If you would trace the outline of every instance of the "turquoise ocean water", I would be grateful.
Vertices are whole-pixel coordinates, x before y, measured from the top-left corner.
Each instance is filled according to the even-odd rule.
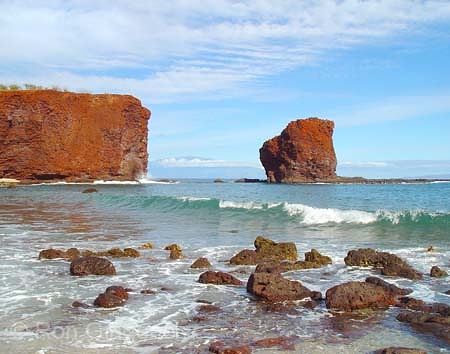
[[[434,264],[449,271],[450,239],[450,183],[375,185],[285,185],[214,183],[210,181],[185,180],[175,184],[156,183],[133,185],[97,184],[98,193],[82,194],[87,185],[42,185],[0,190],[0,341],[5,352],[16,353],[95,353],[188,353],[203,352],[211,340],[233,338],[246,342],[270,336],[288,335],[298,337],[296,353],[364,353],[384,346],[399,345],[421,347],[432,353],[450,353],[447,345],[431,336],[420,334],[394,319],[399,309],[368,314],[342,322],[322,305],[313,310],[295,307],[289,311],[269,311],[249,296],[243,288],[204,285],[197,282],[199,272],[188,267],[197,257],[207,256],[216,270],[231,271],[245,283],[253,267],[230,267],[226,261],[239,250],[252,247],[255,236],[263,235],[276,241],[294,241],[301,256],[312,248],[332,257],[334,263],[324,268],[286,273],[289,278],[298,280],[313,290],[325,291],[330,287],[349,280],[362,280],[375,272],[369,269],[345,267],[343,259],[350,249],[369,247],[398,254],[426,275]],[[70,277],[68,262],[61,260],[41,261],[36,258],[41,249],[74,247],[99,251],[115,247],[136,247],[151,240],[157,249],[143,251],[139,259],[113,259],[118,275],[114,277]],[[425,277],[421,282],[397,278],[385,278],[390,282],[413,289],[411,296],[430,302],[450,303],[450,296],[443,293],[450,289],[449,280]],[[108,285],[122,285],[135,289],[125,307],[116,310],[74,309],[70,304],[76,299],[90,304]],[[220,314],[212,314],[204,321],[193,320],[197,313],[199,299],[208,300],[222,308]],[[172,261],[162,248],[169,243],[180,243],[186,258]],[[142,289],[156,289],[156,295],[140,295]],[[425,250],[432,245],[436,251],[431,253]],[[268,354],[274,350],[259,351]]]

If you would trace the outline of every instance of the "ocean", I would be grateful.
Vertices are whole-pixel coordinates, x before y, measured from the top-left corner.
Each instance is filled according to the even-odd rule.
[[[373,269],[345,266],[344,258],[349,250],[368,247],[393,253],[405,259],[415,268],[425,274],[423,280],[417,281],[394,277],[384,279],[398,286],[412,288],[411,296],[429,302],[450,303],[448,278],[432,278],[427,275],[434,264],[449,272],[450,238],[450,183],[369,185],[348,184],[344,185],[322,184],[287,185],[220,183],[204,180],[182,180],[177,183],[95,184],[98,193],[86,194],[80,192],[92,185],[61,184],[0,188],[0,353],[206,353],[212,341],[234,339],[243,344],[266,337],[291,336],[296,338],[294,351],[259,349],[254,353],[365,353],[388,346],[403,346],[421,348],[431,353],[450,353],[448,345],[433,336],[417,332],[408,325],[397,321],[398,308],[362,313],[345,319],[329,312],[323,303],[314,309],[292,306],[282,309],[270,308],[253,299],[243,287],[199,284],[198,278],[201,271],[189,268],[197,257],[207,257],[215,269],[230,272],[245,283],[254,267],[230,266],[226,261],[243,248],[253,249],[253,240],[260,234],[277,242],[294,241],[301,257],[313,247],[333,259],[333,263],[323,268],[288,272],[286,277],[300,281],[309,288],[324,293],[330,287],[351,280],[364,280],[367,276],[376,274]],[[117,276],[70,276],[68,262],[64,260],[38,260],[39,251],[49,248],[67,249],[71,247],[100,251],[116,247],[137,247],[151,241],[157,248],[141,251],[141,258],[111,258],[117,270]],[[119,309],[75,308],[70,305],[76,300],[91,304],[109,285],[121,285],[134,289],[126,304]],[[185,258],[171,261],[163,247],[175,242],[182,247]],[[202,318],[198,317],[199,300],[211,302],[221,309]],[[154,295],[139,294],[144,289],[154,289]],[[426,252],[432,245],[435,252]]]

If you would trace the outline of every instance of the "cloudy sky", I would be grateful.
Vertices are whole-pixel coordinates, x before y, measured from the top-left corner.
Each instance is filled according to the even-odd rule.
[[[421,175],[449,173],[450,145],[450,1],[374,1],[263,1],[200,0],[170,1],[28,1],[0,0],[0,78],[3,83],[33,83],[48,86],[55,85],[77,91],[126,93],[138,96],[151,111],[149,153],[155,164],[206,167],[259,167],[259,148],[264,140],[277,134],[293,119],[312,116],[335,120],[335,146],[341,171],[346,174],[363,173],[367,176],[404,176],[406,172]]]

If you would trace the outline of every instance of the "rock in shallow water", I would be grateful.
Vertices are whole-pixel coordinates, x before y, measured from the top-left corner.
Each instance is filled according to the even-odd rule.
[[[270,260],[287,260],[296,261],[298,256],[296,245],[292,242],[282,242],[278,243],[258,235],[254,242],[255,250],[243,250],[241,251],[230,259],[230,264],[237,265],[255,265],[262,262]]]
[[[82,257],[74,260],[70,265],[70,274],[75,276],[94,275],[115,275],[116,271],[114,265],[108,260],[104,258],[87,256],[89,257]]]
[[[390,347],[388,348],[380,349],[374,352],[374,354],[427,354],[427,352],[420,349],[409,348],[403,347]]]
[[[275,273],[254,273],[249,277],[247,284],[247,291],[252,294],[262,299],[269,301],[276,302],[288,300],[300,300],[309,297],[315,297],[314,293],[297,281],[292,281],[283,277],[282,275]]]
[[[98,307],[108,308],[112,308],[121,306],[129,299],[128,293],[124,287],[120,286],[111,286],[106,289],[104,293],[98,295],[93,304]]]
[[[393,254],[386,252],[381,252],[368,248],[366,249],[350,250],[344,260],[347,266],[360,266],[381,268],[381,274],[388,276],[397,276],[415,280],[422,279],[422,274],[415,270],[401,258]]]
[[[326,307],[332,309],[342,311],[351,311],[363,309],[385,309],[395,304],[395,299],[391,294],[382,287],[366,282],[349,282],[332,287],[326,291]]]
[[[189,267],[194,269],[201,268],[208,268],[212,267],[212,266],[208,259],[204,257],[201,257],[199,258]]]
[[[444,277],[448,276],[448,273],[444,270],[443,270],[437,266],[433,266],[430,271],[430,276],[433,277]]]
[[[224,272],[218,271],[216,272],[212,271],[208,271],[203,273],[199,276],[199,282],[202,283],[208,284],[225,285],[242,285],[241,281],[230,274]]]

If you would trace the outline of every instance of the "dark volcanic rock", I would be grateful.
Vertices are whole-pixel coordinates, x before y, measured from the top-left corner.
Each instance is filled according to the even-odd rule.
[[[314,293],[297,281],[292,281],[283,277],[282,275],[275,273],[254,273],[249,278],[247,284],[247,291],[252,294],[262,299],[274,302],[289,300],[299,300],[313,296]]]
[[[444,270],[441,269],[437,266],[433,266],[430,271],[430,276],[433,277],[444,277],[448,276],[448,273]]]
[[[216,272],[212,271],[208,271],[203,273],[199,276],[199,282],[201,283],[214,284],[223,285],[221,284],[230,285],[242,285],[241,281],[230,274],[224,272],[218,271]]]
[[[305,262],[315,263],[322,266],[327,265],[332,263],[332,261],[330,257],[322,255],[315,249],[311,249],[311,251],[305,253]]]
[[[420,349],[409,348],[401,347],[390,347],[388,348],[380,349],[374,352],[374,354],[427,354],[427,352]]]
[[[420,332],[425,333],[431,334],[450,344],[450,318],[449,314],[444,315],[440,313],[430,313],[419,311],[410,311],[406,312],[402,312],[396,318],[401,322],[409,323],[413,328],[415,330]]]
[[[343,311],[350,311],[362,309],[386,309],[391,305],[395,304],[395,299],[391,294],[382,287],[366,282],[350,282],[338,285],[331,288],[326,291],[326,306],[331,309]]]
[[[243,250],[241,251],[230,259],[230,264],[237,265],[255,265],[259,263],[271,260],[286,260],[297,261],[297,248],[293,242],[282,242],[278,243],[260,236],[255,239],[254,243],[256,250]]]
[[[411,293],[413,291],[410,289],[404,289],[400,288],[393,284],[391,284],[377,277],[367,277],[365,281],[372,284],[379,286],[380,286],[392,296],[394,297],[406,295]]]
[[[80,257],[80,251],[76,248],[70,248],[66,251],[55,249],[50,249],[42,250],[39,254],[39,259],[60,259],[73,260]]]
[[[265,142],[260,150],[260,160],[266,171],[267,179],[269,183],[297,183],[336,179],[336,166],[337,162],[332,139],[334,124],[332,121],[315,118],[308,118],[290,122],[280,135],[273,138]]]
[[[146,172],[148,155],[147,146],[149,111],[143,107],[138,99],[128,95],[92,94],[64,92],[52,90],[26,90],[22,91],[0,91],[0,140],[2,144],[0,151],[0,176],[15,178],[22,180],[91,180],[95,179],[116,180],[131,180]]]
[[[258,255],[257,255],[255,250],[247,250],[247,249],[241,251],[230,259],[230,264],[235,265],[254,265],[258,263]]]
[[[39,259],[57,259],[62,258],[60,259],[65,259],[67,256],[66,252],[61,250],[55,249],[46,249],[39,252]]]
[[[81,276],[93,274],[94,275],[115,275],[116,271],[114,265],[108,260],[104,258],[96,257],[91,257],[89,256],[76,259],[71,263],[70,267],[70,271],[71,275]]]
[[[266,238],[259,236],[254,240],[254,245],[259,258],[286,260],[296,261],[298,256],[297,251],[296,245],[292,242],[282,242],[278,243]]]
[[[84,190],[81,192],[87,194],[93,193],[97,193],[99,191],[95,188],[88,188]]]
[[[280,337],[265,338],[263,339],[257,340],[252,342],[251,345],[256,348],[275,348],[275,347],[286,350],[294,350],[295,348],[294,344],[295,338],[291,337],[280,336]]]
[[[106,289],[104,293],[98,295],[94,302],[95,306],[107,308],[111,308],[123,305],[129,297],[126,289],[121,286],[111,286]]]
[[[212,266],[208,260],[208,259],[204,257],[199,257],[191,266],[191,268],[197,269],[198,268],[208,268],[212,267]]]
[[[422,279],[422,274],[415,270],[401,258],[393,254],[386,252],[381,252],[371,249],[350,250],[344,260],[346,265],[351,266],[360,266],[381,268],[381,274],[388,276],[397,276],[415,280]]]
[[[250,346],[246,345],[228,345],[221,341],[216,341],[212,343],[211,343],[209,347],[209,351],[213,353],[220,354],[251,354],[252,350]]]

